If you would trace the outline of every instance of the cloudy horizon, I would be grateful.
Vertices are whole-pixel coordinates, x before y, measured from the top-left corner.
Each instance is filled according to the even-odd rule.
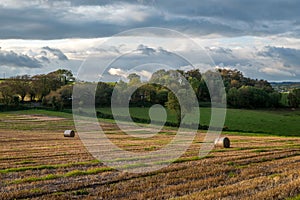
[[[184,34],[189,37],[205,50],[214,62],[215,66],[210,66],[237,69],[243,72],[248,77],[273,81],[300,81],[300,16],[299,12],[300,2],[295,0],[240,1],[231,0],[223,1],[204,1],[192,0],[188,2],[176,0],[171,1],[141,0],[112,1],[108,0],[97,1],[91,0],[59,1],[35,0],[21,1],[13,0],[9,1],[3,0],[0,4],[0,67],[1,71],[0,78],[25,74],[35,74],[46,73],[61,68],[70,69],[75,75],[83,62],[88,56],[95,55],[103,56],[112,55],[120,56],[130,48],[143,55],[143,59],[148,60],[154,55],[161,59],[166,59],[166,52],[178,52],[189,51],[188,47],[184,46],[179,51],[173,51],[172,46],[164,49],[164,44],[151,46],[147,44],[137,42],[134,46],[129,47],[125,45],[113,46],[101,49],[101,44],[115,34],[131,29],[149,27],[156,27],[174,30]],[[128,72],[113,66],[111,72],[115,75]],[[171,63],[179,69],[185,68],[185,63]],[[149,70],[142,69],[143,74],[149,76]],[[182,41],[174,39],[177,43]],[[165,34],[165,38],[171,37]]]

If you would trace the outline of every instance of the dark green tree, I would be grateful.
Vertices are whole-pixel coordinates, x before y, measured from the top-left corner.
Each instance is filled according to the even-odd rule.
[[[288,97],[289,103],[290,106],[294,108],[298,108],[300,103],[300,89],[294,89],[289,93]]]

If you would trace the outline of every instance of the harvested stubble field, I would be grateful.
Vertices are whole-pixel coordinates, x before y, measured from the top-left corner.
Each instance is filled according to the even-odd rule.
[[[170,166],[154,172],[141,174],[132,174],[111,169],[94,159],[87,151],[77,135],[73,138],[63,138],[63,130],[75,128],[70,115],[64,114],[54,118],[58,113],[36,111],[37,115],[30,112],[6,113],[0,113],[0,199],[67,199],[74,198],[80,199],[84,198],[89,199],[283,199],[300,195],[300,138],[287,137],[262,136],[246,134],[225,134],[231,139],[232,147],[228,149],[215,148],[206,158],[199,159],[197,156],[204,134],[200,132],[187,152]],[[114,123],[101,120],[102,127],[109,132],[108,136],[122,148],[133,151],[154,151],[164,145],[174,137],[175,132],[170,129],[164,130],[153,138],[136,140],[119,131]]]

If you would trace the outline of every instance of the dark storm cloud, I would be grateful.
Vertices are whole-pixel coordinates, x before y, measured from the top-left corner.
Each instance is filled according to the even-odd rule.
[[[12,51],[1,51],[0,49],[0,66],[4,66],[21,67],[34,68],[38,68],[42,67],[42,65],[40,61],[34,58],[32,58],[26,55],[20,54],[18,54]]]
[[[299,10],[300,6],[300,1],[294,0],[267,0],[263,1],[257,0],[246,0],[242,1],[236,0],[201,0],[203,1],[195,0],[184,1],[180,0],[164,1],[148,0],[126,0],[121,2],[127,2],[131,4],[141,4],[147,6],[156,8],[159,12],[161,17],[159,21],[150,19],[144,23],[154,26],[169,26],[167,27],[183,30],[186,28],[197,34],[204,34],[215,33],[232,36],[249,34],[258,35],[280,34],[288,32],[291,36],[299,36],[299,32],[300,14]],[[101,5],[110,4],[112,1],[89,1],[77,1],[77,6],[79,2],[88,5],[93,5],[97,4]]]
[[[282,47],[266,46],[264,49],[264,51],[259,52],[258,55],[266,57],[270,57],[275,59],[279,59],[284,62],[285,66],[289,67],[291,66],[295,66],[300,67],[300,49],[286,48]]]
[[[294,0],[267,0],[263,1],[253,0],[237,1],[239,0],[228,0],[224,1],[208,0],[201,1],[197,0],[184,1],[180,0],[164,1],[135,1],[131,0],[123,1],[109,1],[76,0],[74,1],[54,1],[47,3],[31,5],[29,0],[22,5],[0,6],[0,25],[1,29],[0,38],[50,39],[79,37],[84,38],[110,36],[119,32],[132,28],[151,26],[170,28],[196,35],[217,34],[228,36],[255,35],[263,35],[286,34],[293,36],[299,37],[299,29],[300,15],[299,13],[300,1]]]
[[[119,30],[119,27],[115,25],[101,22],[97,19],[92,19],[85,21],[80,22],[76,22],[76,16],[69,14],[67,10],[53,8],[49,9],[41,8],[10,8],[8,9],[0,7],[0,39],[56,39],[77,37],[78,38],[87,38],[96,37],[107,36],[115,32],[116,34]],[[73,21],[67,20],[63,18],[67,16],[71,17],[69,18],[74,18]]]
[[[43,56],[42,55],[39,59],[44,62],[49,63],[50,63],[50,61],[47,57]]]
[[[130,54],[126,54],[119,57],[113,62],[110,66],[114,68],[118,68],[122,67],[122,70],[126,70],[135,67],[143,65],[147,63],[152,63],[163,64],[167,66],[180,68],[178,67],[189,65],[189,63],[185,60],[184,60],[176,54],[168,51],[162,48],[163,47],[155,48],[149,47],[145,45],[141,44]]]
[[[238,64],[248,65],[249,60],[240,58],[232,52],[232,50],[228,48],[220,47],[207,47],[205,48],[209,54],[216,65],[229,66],[234,66]]]
[[[187,2],[179,0],[173,0],[171,1],[163,1],[158,3],[157,6],[170,11],[170,12],[189,16],[201,16],[223,18],[223,19],[240,20],[249,22],[253,22],[257,20],[299,20],[299,12],[300,2],[296,0],[267,0],[263,1],[259,0],[227,0],[223,1],[209,0],[201,0],[203,1],[193,0]]]
[[[232,50],[228,48],[220,47],[215,47],[213,48],[209,47],[204,48],[210,52],[210,53],[214,53],[221,54],[229,55],[231,56],[232,54]]]
[[[148,47],[142,44],[138,46],[137,51],[141,53],[142,54],[147,55],[151,55],[155,53],[157,51],[155,49]]]
[[[51,48],[47,46],[42,48],[44,50],[46,50],[50,52],[56,57],[60,60],[64,61],[68,60],[68,57],[60,50],[55,48]]]
[[[246,76],[250,77],[254,77],[260,79],[265,79],[274,81],[287,80],[299,80],[300,74],[299,68],[300,50],[298,49],[285,48],[279,47],[267,46],[259,50],[255,48],[253,49],[250,48],[246,49],[242,48],[238,49],[232,49],[221,47],[206,47],[206,49],[216,65],[221,68],[223,67],[228,68],[237,69],[243,72]]]

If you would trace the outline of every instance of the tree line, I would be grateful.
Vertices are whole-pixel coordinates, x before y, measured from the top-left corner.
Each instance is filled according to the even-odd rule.
[[[222,77],[226,93],[227,106],[234,108],[246,108],[250,109],[261,108],[298,107],[300,103],[300,89],[294,89],[287,93],[281,93],[274,90],[269,82],[265,80],[258,80],[245,77],[240,71],[228,69],[217,69],[216,72],[212,71],[208,71],[202,74],[198,69],[187,71],[176,70],[177,73],[181,74],[192,87],[200,105],[209,105],[212,95],[208,89],[205,77],[212,77],[214,73],[219,73]],[[130,74],[128,77],[128,83],[121,81],[116,85],[115,83],[99,83],[96,92],[96,105],[101,107],[110,106],[111,99],[110,98],[115,87],[119,87],[123,91],[130,90],[130,86],[139,85],[136,90],[132,95],[130,101],[130,106],[150,106],[154,104],[160,104],[165,106],[176,105],[176,99],[168,88],[161,85],[161,83],[172,87],[172,83],[167,83],[170,81],[170,77],[174,77],[174,70],[160,70],[152,74],[152,75],[148,83],[142,83],[140,77],[136,74]]]
[[[170,87],[179,89],[178,83],[183,90],[182,79],[190,85],[200,105],[209,105],[212,95],[208,89],[205,77],[213,77],[215,72],[221,75],[225,87],[227,104],[231,108],[273,108],[289,106],[290,107],[298,107],[300,103],[300,89],[294,89],[288,93],[280,93],[274,90],[269,82],[265,80],[258,80],[245,77],[240,71],[229,69],[218,69],[215,71],[209,71],[202,73],[197,69],[187,71],[175,70],[162,70],[155,71],[148,82],[142,82],[140,76],[134,73],[130,74],[127,81],[120,81],[111,83],[103,82],[99,82],[95,94],[95,103],[97,107],[109,107],[111,104],[111,99],[114,89],[118,89],[122,91],[129,91],[135,88],[130,99],[129,106],[148,107],[155,104],[160,104],[175,110],[179,108],[178,100],[171,91]],[[52,107],[53,109],[60,110],[66,107],[70,108],[72,104],[72,97],[73,85],[75,78],[70,70],[60,69],[50,73],[32,76],[26,75],[13,77],[0,81],[0,102],[4,105],[13,105],[22,104],[25,102],[41,102],[43,105]],[[80,104],[83,105],[89,101],[93,91],[83,90]],[[178,92],[184,96],[186,91],[182,90]],[[119,98],[120,104],[125,99]],[[83,81],[81,84],[90,84]]]
[[[49,100],[49,95],[52,93],[62,91],[64,87],[69,87],[69,92],[72,92],[72,86],[69,84],[75,81],[75,79],[71,71],[63,69],[58,70],[54,71],[47,74],[41,74],[32,76],[26,75],[11,77],[7,79],[0,81],[0,103],[6,106],[17,106],[20,104],[24,104],[30,102],[45,102],[47,105],[46,101]],[[57,96],[59,99],[64,98],[65,93],[61,93],[61,95]],[[71,93],[67,95],[69,99],[71,94]]]

